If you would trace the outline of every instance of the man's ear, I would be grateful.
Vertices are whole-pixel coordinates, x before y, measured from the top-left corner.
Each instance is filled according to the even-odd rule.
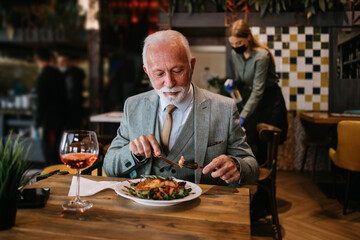
[[[193,57],[191,59],[191,74],[193,74],[194,69],[196,61],[196,59],[197,58]]]
[[[148,74],[147,70],[145,66],[146,65],[143,65],[143,69],[146,74]]]

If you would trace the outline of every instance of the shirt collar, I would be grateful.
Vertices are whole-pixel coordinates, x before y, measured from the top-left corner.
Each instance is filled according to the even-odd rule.
[[[174,104],[177,108],[178,109],[183,112],[186,110],[193,101],[193,86],[191,83],[187,94],[183,100],[179,103]],[[170,105],[161,98],[160,99],[160,109],[164,112],[167,105]]]

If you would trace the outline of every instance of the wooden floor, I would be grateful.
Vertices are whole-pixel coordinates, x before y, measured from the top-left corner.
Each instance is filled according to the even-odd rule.
[[[282,229],[283,239],[296,240],[323,240],[350,240],[360,239],[360,210],[346,215],[342,214],[343,205],[337,200],[333,198],[327,197],[326,193],[321,186],[318,181],[312,179],[309,174],[296,172],[278,172],[277,181],[277,198],[280,222]],[[252,223],[252,239],[259,240],[268,239],[272,239],[272,231],[270,222],[271,218],[267,217],[256,222]]]

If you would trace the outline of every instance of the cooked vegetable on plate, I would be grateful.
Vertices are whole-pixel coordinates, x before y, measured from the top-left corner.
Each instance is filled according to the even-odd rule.
[[[143,176],[146,178],[137,182],[131,182],[130,187],[126,187],[131,195],[142,199],[163,200],[170,200],[183,198],[189,195],[192,189],[190,188],[185,188],[186,182],[181,181],[177,182],[173,177],[166,177],[150,175],[151,176]]]

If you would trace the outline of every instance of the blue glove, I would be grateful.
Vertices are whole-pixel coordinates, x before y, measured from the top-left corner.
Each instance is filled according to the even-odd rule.
[[[241,117],[240,118],[240,124],[242,127],[245,121],[245,118]]]
[[[231,79],[227,79],[224,84],[224,85],[226,92],[230,94],[235,88],[235,80]]]

